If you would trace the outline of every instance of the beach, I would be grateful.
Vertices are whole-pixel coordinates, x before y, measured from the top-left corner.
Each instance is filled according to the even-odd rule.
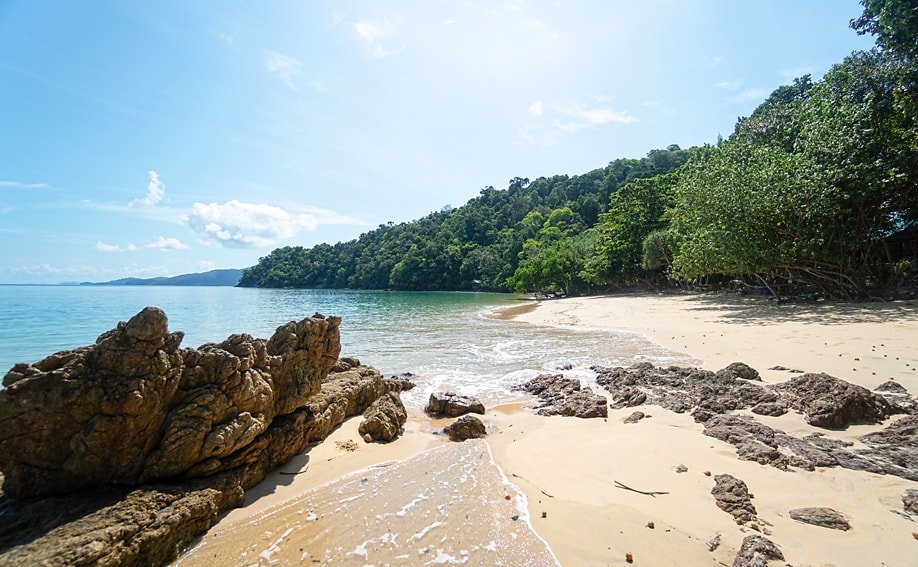
[[[227,514],[180,563],[184,565],[269,564],[314,564],[626,565],[628,555],[636,565],[730,565],[745,536],[764,530],[792,565],[914,565],[918,544],[912,534],[918,525],[891,511],[901,509],[901,494],[918,484],[900,477],[838,468],[784,470],[739,459],[733,446],[703,434],[704,427],[689,415],[650,405],[609,410],[608,419],[536,416],[524,403],[490,407],[482,418],[489,432],[484,441],[450,442],[438,433],[450,420],[436,420],[411,407],[403,436],[390,444],[366,444],[357,433],[357,419],[352,419],[301,458],[287,464],[246,495],[246,505]],[[918,310],[907,302],[860,304],[782,304],[733,296],[644,295],[560,299],[515,307],[511,317],[544,328],[613,329],[639,334],[714,371],[741,360],[760,372],[765,383],[778,383],[797,375],[789,370],[827,373],[871,389],[893,379],[914,395],[918,390]],[[718,508],[711,494],[715,475],[730,474],[746,482],[759,518],[756,528],[737,524],[731,515]],[[821,432],[827,437],[857,443],[856,438],[890,424],[854,425],[840,431],[810,427],[797,412],[778,417],[754,416],[760,422],[793,435]],[[791,508],[831,506],[851,522],[848,532],[804,524],[788,517]],[[649,415],[635,424],[621,421],[636,409]]]

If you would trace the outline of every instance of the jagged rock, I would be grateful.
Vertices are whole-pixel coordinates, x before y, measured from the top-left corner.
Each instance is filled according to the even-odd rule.
[[[729,513],[736,519],[737,523],[744,523],[755,520],[757,512],[750,499],[746,484],[741,480],[728,474],[715,475],[715,485],[711,492],[714,497],[719,508]]]
[[[407,413],[405,407],[400,398],[398,392],[392,391],[380,397],[369,406],[363,415],[365,419],[359,424],[358,432],[368,444],[374,441],[383,442],[391,442],[397,438],[403,425],[407,420]]]
[[[678,473],[683,473],[688,472],[688,467],[683,464],[682,464],[675,466],[675,472]]]
[[[918,514],[918,489],[906,489],[902,496],[903,508],[905,512],[913,514]]]
[[[606,400],[603,396],[593,393],[589,388],[583,389],[579,380],[565,378],[561,375],[542,374],[527,382],[513,387],[513,390],[524,391],[537,396],[540,400],[537,411],[538,415],[558,415],[584,418],[607,417],[608,411]]]
[[[731,444],[737,448],[737,454],[741,459],[753,461],[763,464],[769,464],[782,469],[793,466],[812,469],[812,465],[805,460],[784,454],[778,449],[778,444],[775,438],[777,433],[781,433],[747,416],[723,415],[716,415],[705,423],[705,434]]]
[[[844,531],[851,529],[850,523],[844,516],[832,508],[824,507],[812,507],[806,508],[793,509],[789,511],[789,516],[793,519],[803,523]]]
[[[744,538],[740,549],[732,564],[732,567],[768,567],[769,561],[784,561],[784,555],[775,544],[763,536],[757,535],[751,535]]]
[[[148,308],[99,337],[95,345],[58,353],[32,365],[16,365],[5,378],[8,387],[0,393],[0,468],[6,475],[5,490],[13,499],[63,493],[86,486],[103,483],[138,484],[183,475],[202,463],[237,452],[265,431],[275,416],[292,412],[314,394],[338,356],[340,318],[310,318],[280,326],[269,342],[235,334],[222,343],[204,345],[198,349],[179,349],[182,333],[168,333],[166,315],[159,308]]]
[[[786,404],[782,402],[760,402],[751,408],[752,412],[759,415],[776,416],[784,415],[789,410]]]
[[[659,405],[678,413],[692,411],[695,421],[704,422],[713,415],[750,407],[760,402],[772,402],[777,400],[775,395],[761,386],[740,378],[740,376],[758,376],[757,372],[742,363],[735,363],[716,373],[697,368],[656,367],[649,363],[641,363],[628,368],[609,368],[597,366],[591,367],[598,374],[597,383],[609,392],[613,401],[611,405],[615,408],[631,407],[647,403]]]
[[[881,422],[895,411],[886,399],[860,386],[855,385],[823,373],[808,373],[773,387],[780,398],[792,408],[803,413],[805,420],[811,425],[828,428],[844,428],[851,424]]]
[[[486,433],[485,425],[477,417],[470,415],[466,415],[461,417],[451,424],[445,427],[443,432],[447,434],[450,440],[455,441],[462,441],[469,439],[484,437]]]
[[[622,421],[625,423],[636,423],[641,420],[645,418],[645,414],[640,411],[635,411]]]
[[[880,392],[904,395],[909,395],[908,391],[905,387],[898,383],[894,381],[886,381],[878,386],[873,390]]]
[[[719,373],[731,373],[734,377],[752,381],[762,381],[759,372],[742,362],[734,362],[718,372]]]
[[[431,393],[425,412],[430,415],[441,417],[457,417],[467,413],[473,413],[484,414],[485,410],[484,406],[477,398],[465,396],[450,392],[443,393]]]
[[[861,437],[860,441],[868,446],[868,449],[860,450],[858,454],[872,461],[877,461],[883,463],[885,472],[911,480],[918,481],[918,416],[913,415],[898,419],[885,429]]]
[[[235,334],[222,343],[205,345],[198,349],[179,349],[182,333],[168,333],[166,316],[159,309],[149,308],[99,338],[95,345],[58,353],[32,365],[16,365],[6,376],[7,389],[0,391],[0,461],[6,494],[0,498],[0,564],[27,565],[39,563],[146,565],[167,563],[181,546],[212,525],[219,513],[242,502],[244,491],[261,481],[266,473],[323,439],[348,417],[359,415],[380,396],[412,387],[409,381],[384,379],[375,369],[359,366],[323,379],[337,360],[339,319],[316,316],[281,326],[269,342]],[[71,495],[31,500],[54,492]],[[169,484],[146,484],[150,478],[160,478]],[[115,485],[139,485],[136,490]]]

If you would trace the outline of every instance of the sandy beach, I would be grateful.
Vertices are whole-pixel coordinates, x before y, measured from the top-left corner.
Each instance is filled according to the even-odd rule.
[[[363,443],[353,418],[298,461],[289,463],[247,495],[247,504],[225,516],[180,563],[184,565],[316,564],[625,565],[629,553],[635,565],[730,565],[744,537],[755,532],[717,507],[711,494],[713,475],[729,473],[747,483],[762,526],[793,566],[918,565],[918,524],[890,511],[901,510],[901,493],[918,484],[898,477],[837,468],[786,471],[739,459],[733,446],[702,434],[704,427],[689,416],[650,405],[610,411],[607,419],[543,417],[518,404],[490,408],[482,419],[488,427],[487,441],[453,444],[437,433],[449,420],[434,420],[414,409],[400,439],[385,445]],[[903,302],[862,305],[780,304],[734,297],[637,295],[564,299],[514,308],[513,318],[550,329],[558,325],[636,332],[671,350],[692,357],[712,371],[741,360],[760,371],[765,382],[782,382],[796,375],[786,370],[767,370],[775,366],[829,374],[869,388],[893,379],[914,395],[918,390],[918,308]],[[758,421],[796,436],[818,431],[836,439],[850,440],[888,425],[863,425],[832,432],[807,425],[798,413],[777,417],[755,416]],[[841,531],[800,523],[788,517],[789,509],[818,506],[831,507],[847,516],[853,529]],[[631,425],[621,421],[636,409],[651,416]],[[615,482],[643,491],[666,492],[652,497],[616,487]],[[712,551],[708,542],[719,537],[720,544]]]

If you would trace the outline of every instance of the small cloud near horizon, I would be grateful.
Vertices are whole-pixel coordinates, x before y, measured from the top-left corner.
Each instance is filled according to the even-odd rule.
[[[106,243],[101,241],[98,241],[95,246],[95,250],[106,253],[132,252],[138,250],[135,244],[129,242],[124,246]]]
[[[160,236],[145,246],[146,248],[155,249],[163,251],[178,250],[188,250],[189,246],[183,243],[178,238]]]

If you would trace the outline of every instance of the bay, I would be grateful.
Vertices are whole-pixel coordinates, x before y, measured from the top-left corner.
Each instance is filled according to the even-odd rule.
[[[643,360],[661,364],[688,362],[688,358],[668,352],[639,335],[616,331],[585,331],[570,327],[543,327],[490,317],[496,309],[521,304],[525,298],[508,294],[444,292],[401,292],[341,290],[287,290],[216,287],[120,286],[0,286],[0,373],[18,362],[33,362],[58,351],[92,343],[102,333],[151,304],[165,309],[171,330],[185,331],[184,347],[223,340],[232,333],[246,333],[267,339],[280,324],[317,313],[341,316],[342,355],[357,357],[388,375],[411,372],[419,386],[403,396],[407,405],[421,408],[432,390],[448,389],[479,397],[488,404],[523,399],[509,388],[546,371],[557,372],[589,382],[594,376],[589,365],[629,365]]]

